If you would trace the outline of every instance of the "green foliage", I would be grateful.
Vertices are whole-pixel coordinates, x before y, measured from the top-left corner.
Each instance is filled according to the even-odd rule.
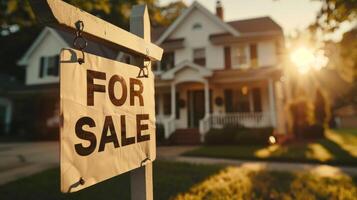
[[[302,138],[302,135],[304,131],[304,128],[307,127],[313,123],[313,108],[310,102],[307,98],[300,97],[292,101],[288,104],[289,112],[290,112],[291,126],[292,131],[298,139]]]
[[[357,151],[355,147],[357,144],[357,129],[345,129],[347,130],[335,131],[328,130],[325,134],[327,135],[323,139],[315,140],[310,142],[286,144],[284,145],[261,145],[257,144],[247,145],[238,145],[234,144],[230,145],[220,145],[215,146],[211,145],[203,146],[183,154],[186,156],[222,158],[245,160],[265,160],[287,162],[321,163],[336,165],[348,165],[357,166]]]
[[[326,31],[333,31],[340,27],[341,22],[349,21],[351,22],[356,21],[357,15],[357,1],[355,0],[320,0],[322,3],[322,7],[317,16],[316,22],[313,27],[313,28],[317,28],[317,27],[321,28]]]
[[[172,23],[179,15],[183,9],[187,7],[182,1],[171,3],[166,6],[160,7],[157,0],[82,0],[64,0],[68,3],[82,9],[107,21],[115,25],[127,28],[128,26],[128,20],[132,6],[138,4],[142,4],[144,3],[148,5],[150,17],[153,25],[156,26],[166,26]],[[20,27],[27,27],[32,26],[36,23],[34,14],[29,4],[28,0],[10,0],[6,1],[0,1],[0,26],[2,31],[7,30],[13,25],[16,25]]]
[[[269,136],[271,136],[273,132],[273,128],[269,127],[263,128],[253,128],[235,127],[229,126],[222,129],[211,129],[205,136],[205,143],[209,145],[214,145],[241,144],[255,144],[257,145],[268,144],[268,140]]]
[[[108,200],[113,199],[130,199],[130,173],[126,173],[117,177],[112,178],[96,185],[75,193],[67,194],[60,193],[60,178],[59,169],[55,168],[30,177],[24,178],[0,187],[0,195],[1,199],[32,199],[41,200],[54,199],[58,200],[63,199],[83,200],[98,199],[104,199]],[[195,184],[196,184],[202,181],[207,177],[217,172],[223,168],[222,166],[212,165],[208,166],[204,165],[197,165],[182,163],[172,162],[154,161],[153,168],[154,199],[159,199],[166,200],[178,193],[186,191]]]
[[[316,91],[314,103],[314,111],[315,123],[320,125],[324,127],[327,126],[330,116],[330,108],[325,95],[322,91],[321,89],[317,89]]]

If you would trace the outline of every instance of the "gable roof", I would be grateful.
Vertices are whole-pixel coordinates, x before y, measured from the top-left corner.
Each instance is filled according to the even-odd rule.
[[[206,8],[196,1],[190,6],[190,7],[183,12],[167,29],[159,38],[156,42],[159,45],[175,30],[186,18],[188,15],[196,9],[198,10],[207,16],[214,22],[220,26],[228,32],[235,36],[239,36],[239,32],[227,24],[215,15],[208,10]]]
[[[241,33],[248,33],[265,32],[269,32],[273,31],[282,32],[282,28],[273,20],[269,17],[267,16],[265,17],[254,18],[248,19],[231,21],[226,23],[228,24]]]
[[[161,78],[164,80],[171,80],[175,78],[175,74],[185,68],[191,68],[195,70],[203,77],[208,77],[212,76],[213,72],[209,69],[205,67],[200,66],[190,61],[186,60],[185,60],[176,65],[175,67],[165,72],[161,75]]]
[[[53,29],[46,26],[35,40],[30,47],[20,59],[17,63],[19,65],[27,65],[29,59],[32,54],[43,41],[48,34],[52,35],[53,36],[65,47],[71,47],[73,46],[74,34],[72,33],[57,29]],[[116,50],[110,48],[99,43],[94,42],[88,39],[86,39],[86,40],[88,44],[86,48],[85,47],[85,52],[86,52],[94,54],[111,59],[115,60],[116,59],[119,52]]]

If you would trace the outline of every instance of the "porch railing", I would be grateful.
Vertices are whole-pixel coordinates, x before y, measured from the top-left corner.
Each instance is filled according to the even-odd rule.
[[[175,124],[175,116],[171,116],[169,118],[165,119],[164,119],[161,121],[164,127],[165,137],[165,138],[169,138],[172,133],[175,132],[176,129]]]
[[[201,120],[200,121],[200,133],[203,134],[207,133],[211,128],[215,128],[219,129],[229,125],[240,125],[246,127],[255,128],[271,126],[271,114],[268,112],[256,112],[252,113],[234,113],[216,114],[212,114],[208,116]]]

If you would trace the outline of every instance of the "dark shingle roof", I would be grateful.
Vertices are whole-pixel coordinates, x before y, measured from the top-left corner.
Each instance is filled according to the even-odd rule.
[[[263,32],[272,31],[282,31],[282,28],[273,20],[269,17],[258,17],[260,18],[255,18],[242,20],[238,20],[227,22],[227,24],[228,24],[237,30],[238,32],[243,33]]]

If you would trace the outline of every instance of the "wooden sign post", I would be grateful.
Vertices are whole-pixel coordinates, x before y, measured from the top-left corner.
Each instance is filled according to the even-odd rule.
[[[131,171],[131,196],[132,200],[145,200],[143,199],[151,200],[153,199],[152,164],[151,162],[144,166],[137,169]],[[150,21],[147,8],[146,6],[134,6],[131,13],[130,22],[130,32],[138,36],[143,38],[146,42],[151,43],[151,28]],[[151,62],[144,63],[144,59],[132,56],[131,59],[131,64],[138,66],[144,66],[144,65],[148,66],[148,69],[151,70]],[[148,57],[151,51],[147,50]]]
[[[133,200],[153,200],[152,163],[156,157],[155,134],[155,124],[154,75],[151,71],[151,61],[161,61],[163,50],[151,42],[150,33],[150,23],[147,6],[143,5],[133,7],[130,19],[130,33],[124,30],[70,5],[60,0],[30,0],[30,4],[39,21],[53,27],[62,29],[75,33],[74,38],[80,36],[118,49],[132,55],[130,65],[86,53],[84,48],[79,48],[80,51],[69,49],[62,50],[60,66],[61,70],[60,82],[61,90],[61,116],[63,120],[61,127],[61,191],[66,192],[77,191],[127,171],[131,171],[131,196]],[[135,75],[136,71],[140,74],[143,69],[147,70],[142,77]],[[78,29],[78,24],[82,25],[82,29]]]

